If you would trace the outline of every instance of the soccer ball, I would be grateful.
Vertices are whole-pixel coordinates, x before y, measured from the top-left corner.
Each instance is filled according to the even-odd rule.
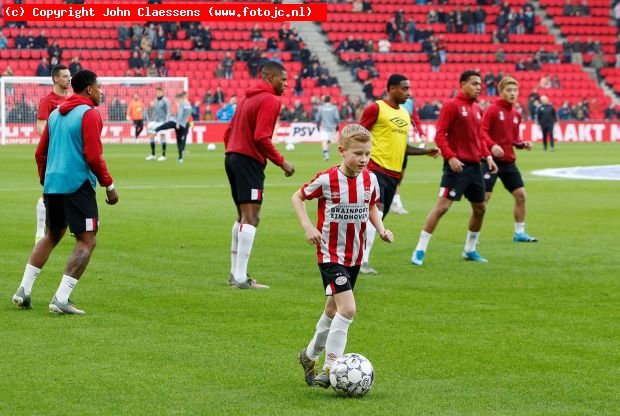
[[[292,151],[296,148],[295,147],[293,143],[288,143],[286,146],[286,150],[288,151]]]
[[[216,145],[213,143],[209,143],[207,147],[207,150],[210,151],[215,151],[216,149]]]
[[[370,361],[360,354],[350,353],[337,359],[332,366],[330,372],[330,383],[333,388],[339,395],[351,397],[360,397],[369,392],[373,385],[374,381],[374,370]]]

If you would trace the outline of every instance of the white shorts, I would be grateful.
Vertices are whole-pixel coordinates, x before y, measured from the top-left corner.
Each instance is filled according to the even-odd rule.
[[[331,132],[323,130],[322,131],[323,139],[328,141],[330,143],[335,143],[336,141],[337,136],[337,132]]]
[[[154,130],[166,122],[150,121],[147,125],[147,130],[149,134],[156,134],[156,131]],[[160,134],[165,134],[162,132],[160,132]]]

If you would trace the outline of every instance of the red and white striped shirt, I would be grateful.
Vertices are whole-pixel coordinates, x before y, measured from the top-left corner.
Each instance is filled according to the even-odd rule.
[[[355,177],[348,177],[339,170],[337,165],[326,171],[318,173],[313,180],[301,187],[301,196],[307,200],[318,198],[318,216],[317,229],[321,231],[326,243],[322,242],[317,248],[318,263],[338,263],[347,267],[356,266],[361,263],[364,245],[366,240],[366,225],[369,219],[369,210],[379,199],[379,186],[375,174],[366,169]]]

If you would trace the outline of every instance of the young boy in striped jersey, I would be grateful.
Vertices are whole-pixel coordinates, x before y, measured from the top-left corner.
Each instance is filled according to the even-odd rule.
[[[334,361],[344,354],[348,329],[356,313],[353,291],[362,260],[368,220],[374,226],[381,239],[391,243],[394,238],[391,231],[385,229],[376,204],[379,200],[379,187],[376,176],[367,169],[372,146],[370,131],[358,124],[350,124],[343,129],[338,150],[343,159],[343,163],[318,174],[293,195],[292,201],[309,243],[317,246],[317,257],[327,300],[324,311],[316,326],[316,331],[308,346],[299,353],[299,360],[304,370],[306,383],[326,388],[330,385],[329,370]],[[318,223],[316,228],[309,220],[304,201],[318,198]],[[323,371],[316,375],[316,364],[324,349],[326,354]]]

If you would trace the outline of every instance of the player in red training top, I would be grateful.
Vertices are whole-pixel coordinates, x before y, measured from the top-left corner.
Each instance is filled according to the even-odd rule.
[[[491,152],[498,167],[498,174],[490,173],[487,163],[483,163],[483,169],[486,192],[486,203],[490,198],[495,184],[499,176],[507,191],[513,195],[515,200],[514,213],[515,220],[513,242],[537,242],[537,238],[529,236],[525,230],[526,202],[526,194],[522,177],[515,163],[516,157],[513,148],[531,150],[531,142],[521,140],[519,136],[519,127],[521,120],[520,114],[513,106],[518,96],[518,81],[510,76],[505,76],[498,85],[498,90],[501,98],[487,108],[484,114],[481,127],[481,135],[487,146]]]
[[[57,65],[52,70],[51,76],[53,81],[53,87],[51,92],[42,98],[39,104],[37,115],[36,130],[40,138],[42,135],[48,120],[50,114],[63,103],[70,93],[71,81],[71,75],[68,67],[61,65]],[[42,196],[38,199],[36,212],[37,214],[37,227],[35,237],[35,244],[44,237],[45,231],[46,210]]]
[[[444,165],[439,194],[436,204],[427,217],[417,246],[411,258],[413,264],[421,266],[431,237],[440,219],[449,209],[454,201],[459,201],[463,195],[470,201],[472,209],[465,246],[462,256],[467,260],[487,263],[486,259],[479,255],[476,248],[485,212],[485,189],[481,166],[481,159],[486,156],[491,173],[497,173],[497,168],[490,153],[480,135],[480,126],[482,118],[482,109],[475,103],[481,91],[481,77],[477,71],[466,70],[459,77],[461,92],[442,107],[437,125],[435,141],[444,159]]]
[[[261,81],[256,85],[245,92],[225,133],[224,138],[226,151],[225,166],[231,189],[233,200],[236,206],[238,215],[232,229],[231,258],[231,270],[228,281],[229,285],[244,289],[268,289],[268,286],[258,284],[247,276],[247,267],[259,220],[260,210],[263,199],[264,181],[264,170],[268,159],[283,169],[285,176],[290,177],[294,172],[294,166],[285,161],[272,143],[273,132],[279,116],[281,104],[276,97],[282,95],[287,85],[286,71],[282,65],[276,62],[267,62],[261,70]]]
[[[299,353],[299,360],[304,370],[306,383],[326,388],[330,385],[329,370],[334,361],[344,354],[348,329],[356,313],[356,308],[353,291],[362,260],[368,220],[374,227],[383,241],[392,242],[394,238],[391,231],[385,229],[378,209],[376,205],[379,200],[379,185],[375,174],[366,169],[370,158],[372,144],[370,131],[358,124],[351,124],[342,129],[338,151],[343,158],[343,163],[317,175],[293,195],[292,200],[297,215],[300,219],[309,243],[317,245],[318,261],[327,300],[324,311],[316,326],[316,331],[308,346]],[[309,220],[304,201],[318,198],[318,223],[316,228]],[[326,355],[322,372],[316,375],[316,365],[324,349]]]

